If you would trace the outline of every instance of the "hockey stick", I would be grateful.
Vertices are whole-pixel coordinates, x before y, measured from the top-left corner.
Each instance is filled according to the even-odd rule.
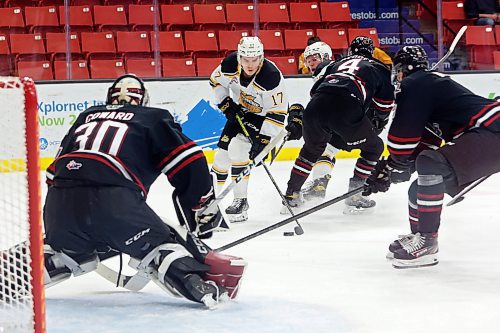
[[[466,194],[481,183],[490,177],[492,175],[487,175],[489,176],[484,176],[478,179],[465,188],[452,198],[446,205],[447,206],[451,206],[457,203],[462,201],[465,197],[463,196]]]
[[[216,199],[208,206],[205,209],[201,210],[199,214],[203,214],[214,213],[218,205],[243,178],[248,175],[253,167],[257,165],[263,160],[267,157],[268,153],[287,135],[287,131],[283,130],[270,142],[240,174],[219,194],[218,194]]]
[[[456,46],[461,38],[464,34],[467,29],[467,26],[462,26],[455,37],[450,46],[447,53],[436,63],[431,67],[431,71],[436,69],[445,61],[446,61],[449,56],[453,53]]]
[[[311,208],[296,215],[288,218],[270,226],[260,230],[242,238],[213,250],[217,252],[221,252],[252,239],[285,225],[292,222],[296,219],[305,217],[317,211],[339,202],[345,199],[361,192],[364,190],[364,186],[357,188],[352,190],[340,196],[330,200]]]
[[[282,142],[280,146],[277,150],[274,156],[274,158],[272,158],[269,165],[272,165],[273,163],[276,159],[282,149],[287,141],[288,141],[288,137],[290,136],[290,133],[287,133],[287,134]]]
[[[287,208],[289,212],[292,216],[296,216],[295,215],[285,197],[281,191],[265,162],[262,159],[261,163],[263,166],[270,179],[281,198],[283,203]],[[250,142],[252,145],[252,140],[241,118],[237,114],[236,118],[238,122],[241,127],[243,132],[246,137]],[[298,235],[303,235],[304,231],[297,218],[296,221],[297,225],[294,229],[294,233]]]
[[[97,273],[102,277],[114,284],[118,287],[121,287],[135,292],[139,291],[145,287],[151,280],[145,273],[138,271],[133,275],[129,276],[130,275],[120,274],[114,270],[103,263],[99,262],[95,271]]]

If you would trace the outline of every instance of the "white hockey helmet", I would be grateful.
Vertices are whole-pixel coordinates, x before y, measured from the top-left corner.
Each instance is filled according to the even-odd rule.
[[[116,79],[108,90],[106,104],[111,105],[134,105],[147,106],[149,103],[149,94],[142,80],[134,74],[129,73],[119,77]]]
[[[304,51],[304,59],[312,55],[319,54],[320,57],[322,61],[332,60],[332,50],[330,46],[324,42],[320,41],[307,46]]]
[[[255,57],[262,56],[263,58],[264,52],[264,48],[262,43],[260,39],[254,35],[250,37],[242,37],[238,45],[238,61],[243,57]]]

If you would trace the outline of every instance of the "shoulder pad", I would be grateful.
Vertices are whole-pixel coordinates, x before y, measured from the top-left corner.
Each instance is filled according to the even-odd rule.
[[[261,70],[257,74],[254,82],[265,90],[271,90],[279,86],[281,82],[282,78],[281,72],[279,70],[274,64],[266,59],[265,58]]]
[[[230,54],[225,58],[224,58],[221,64],[221,70],[223,74],[233,75],[237,73],[238,71],[238,67],[237,52],[234,52]]]

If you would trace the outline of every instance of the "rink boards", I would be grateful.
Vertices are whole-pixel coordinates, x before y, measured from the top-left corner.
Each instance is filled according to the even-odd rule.
[[[182,125],[185,133],[201,145],[205,150],[207,157],[210,161],[220,133],[225,123],[225,119],[212,102],[212,93],[207,79],[187,79],[185,80],[150,80],[145,83],[149,90],[151,99],[151,106],[169,110]],[[76,119],[79,113],[91,106],[104,103],[110,82],[93,82],[58,83],[50,82],[37,84],[39,121],[40,125],[40,149],[42,160],[42,167],[46,167],[56,153],[61,139]],[[500,72],[494,73],[479,73],[453,74],[452,77],[476,93],[489,98],[494,98],[500,96]],[[293,78],[285,78],[289,102],[307,104],[312,81],[310,77]],[[279,157],[280,160],[294,159],[303,141],[288,142]],[[339,158],[356,156],[356,152],[350,153],[344,153],[339,154]],[[0,160],[7,158],[0,153]]]

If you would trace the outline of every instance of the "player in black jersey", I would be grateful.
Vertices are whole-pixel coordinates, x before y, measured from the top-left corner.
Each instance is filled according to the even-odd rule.
[[[437,72],[427,70],[428,64],[425,50],[418,46],[405,46],[397,53],[394,62],[401,88],[396,98],[397,109],[388,134],[389,159],[379,163],[374,173],[368,180],[368,192],[388,191],[390,183],[397,183],[409,180],[415,168],[419,176],[411,185],[409,191],[409,219],[411,232],[390,244],[388,258],[393,258],[394,267],[400,268],[426,266],[438,264],[438,242],[437,235],[439,227],[444,193],[455,195],[466,185],[480,178],[500,171],[500,103],[474,94],[470,91],[447,76]],[[447,144],[442,145],[443,139]]]
[[[50,286],[73,275],[77,276],[95,269],[98,263],[98,251],[109,249],[130,255],[134,268],[144,273],[161,286],[193,301],[203,303],[210,307],[228,296],[226,288],[205,279],[209,269],[212,273],[221,260],[216,260],[216,265],[205,265],[203,251],[199,250],[200,240],[190,234],[187,240],[166,224],[146,203],[146,197],[151,186],[160,174],[165,174],[174,188],[173,201],[180,221],[194,234],[204,238],[210,237],[214,228],[218,227],[223,220],[218,208],[212,213],[199,213],[215,199],[212,179],[202,150],[186,136],[167,110],[148,107],[148,95],[143,82],[134,75],[128,74],[117,79],[109,89],[106,105],[92,107],[81,113],[62,141],[60,148],[55,160],[47,170],[47,180],[49,187],[44,209],[46,286]]]
[[[357,37],[353,42],[348,56],[336,62],[332,62],[323,66],[311,91],[311,99],[304,112],[303,119],[303,133],[305,142],[293,167],[286,192],[286,197],[290,205],[296,207],[302,204],[300,191],[314,164],[323,153],[328,142],[335,148],[350,151],[354,149],[361,149],[361,156],[357,161],[354,176],[350,180],[349,189],[361,187],[372,171],[384,149],[383,143],[376,132],[370,119],[366,116],[367,110],[372,109],[385,121],[394,105],[394,89],[391,83],[390,71],[381,63],[372,59],[373,43],[368,37]],[[374,206],[374,202],[367,200],[358,195],[346,201],[349,210],[366,209]]]
[[[331,173],[334,167],[336,160],[335,155],[341,150],[328,143],[325,150],[313,167],[311,173],[312,180],[304,184],[301,193],[303,200],[307,201],[320,199],[321,200],[325,197],[328,184],[331,178]],[[307,47],[304,52],[306,58],[306,62],[310,70],[313,74],[313,81],[315,82],[322,79],[323,73],[322,69],[331,64],[332,52],[330,47],[326,44],[322,42],[317,42]],[[367,53],[373,51],[372,59],[381,62],[387,67],[387,55],[383,51],[377,52],[377,48],[373,48],[371,39],[364,37],[358,37],[353,40],[350,47],[350,53],[355,54],[361,50],[365,49]],[[358,214],[369,213],[375,205],[375,201],[368,197],[359,196],[347,199],[344,211],[345,214]],[[373,103],[366,114],[371,121],[376,132],[380,135],[388,121],[390,113],[385,110],[380,111]],[[292,105],[296,108],[289,111],[287,130],[293,134],[289,136],[289,140],[294,139],[300,139],[302,135],[302,127],[295,124],[301,124],[302,118],[300,112],[297,112],[297,105]],[[288,213],[287,207],[283,207],[282,213]],[[391,75],[388,70],[386,75]],[[359,169],[356,173],[360,173]]]

